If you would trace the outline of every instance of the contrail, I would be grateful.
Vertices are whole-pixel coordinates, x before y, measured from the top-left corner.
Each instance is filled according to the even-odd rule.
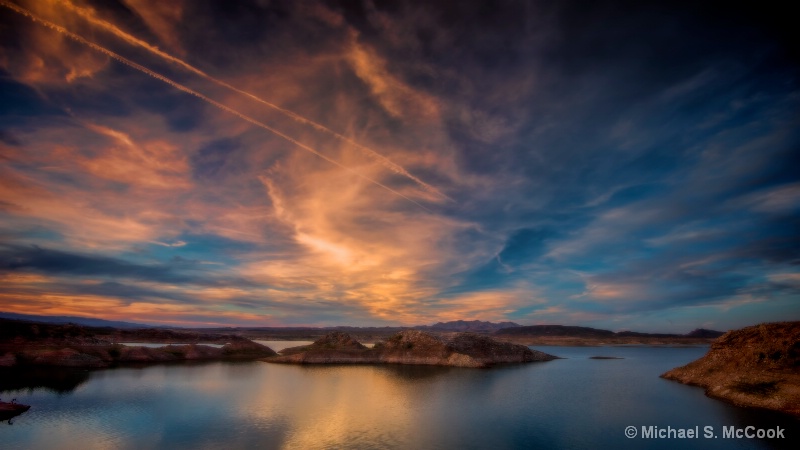
[[[110,57],[130,67],[140,71],[177,89],[194,96],[222,110],[232,114],[254,125],[264,129],[329,162],[398,196],[403,198],[429,212],[433,212],[414,200],[389,187],[346,166],[328,157],[307,145],[263,123],[168,78],[82,37],[58,25],[41,18],[24,8],[4,0],[0,0],[1,5],[29,18],[33,21],[58,32],[76,41]]]
[[[404,168],[375,151],[325,126],[305,117],[267,101],[253,94],[238,88],[226,82],[212,76],[182,60],[163,51],[157,47],[133,36],[111,23],[96,17],[92,10],[75,5],[67,0],[56,0],[89,22],[104,29],[128,43],[143,48],[156,55],[214,83],[238,93],[280,112],[298,122],[310,126],[319,131],[323,132],[359,149],[363,153],[395,173],[410,179],[426,190],[448,200],[454,200],[410,173]]]

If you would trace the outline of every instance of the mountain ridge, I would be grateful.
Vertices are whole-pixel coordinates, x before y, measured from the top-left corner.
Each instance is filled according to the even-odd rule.
[[[53,324],[73,324],[92,327],[109,327],[123,329],[173,329],[215,333],[239,333],[247,335],[262,335],[282,339],[301,336],[320,337],[331,330],[335,330],[374,336],[386,336],[400,331],[412,329],[438,333],[469,332],[488,334],[506,338],[521,337],[546,337],[615,338],[681,338],[712,339],[722,336],[724,332],[699,328],[685,334],[667,333],[649,333],[629,331],[613,331],[588,327],[565,325],[523,325],[513,322],[495,322],[475,320],[459,320],[435,323],[431,325],[366,327],[340,325],[324,327],[298,326],[274,327],[187,327],[158,325],[75,316],[50,316],[0,312],[0,318],[4,319]]]
[[[76,316],[49,316],[4,312],[0,312],[0,318],[6,319],[53,324],[65,324],[72,323],[78,325],[97,327],[132,328],[156,328],[163,327],[149,324],[121,321],[116,321],[96,318]]]

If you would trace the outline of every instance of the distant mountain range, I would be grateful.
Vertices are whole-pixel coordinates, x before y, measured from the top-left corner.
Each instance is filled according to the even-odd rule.
[[[502,329],[518,327],[522,326],[513,322],[505,322],[495,323],[475,320],[469,321],[457,320],[459,321],[439,322],[430,326],[417,326],[412,328],[422,330],[437,331],[460,332],[492,333]]]
[[[193,330],[202,330],[222,332],[253,331],[268,331],[273,333],[291,335],[306,331],[322,332],[326,330],[337,330],[358,333],[372,332],[381,334],[392,333],[407,329],[414,329],[435,332],[470,332],[511,337],[558,337],[562,336],[592,338],[631,337],[644,337],[663,338],[686,337],[707,339],[722,336],[723,332],[698,328],[687,334],[656,334],[627,331],[616,332],[588,327],[556,325],[543,325],[525,326],[512,322],[501,322],[497,323],[475,320],[470,321],[458,320],[457,321],[439,322],[432,325],[425,325],[406,327],[361,327],[347,326],[325,327],[255,327],[191,328]],[[73,323],[79,325],[95,327],[110,327],[123,329],[152,328],[182,328],[180,327],[167,327],[138,323],[72,316],[47,316],[0,312],[0,318],[55,324]]]
[[[112,321],[101,319],[72,316],[53,316],[33,315],[3,312],[0,312],[0,318],[33,322],[56,324],[61,324],[72,323],[78,325],[97,327],[130,328],[155,328],[153,325],[119,321]]]
[[[707,339],[721,336],[725,332],[703,329],[698,329],[686,334],[677,334],[645,333],[629,331],[614,332],[609,330],[598,329],[587,327],[555,325],[537,325],[533,326],[519,326],[511,328],[506,328],[499,330],[494,333],[497,336],[518,337],[522,336],[529,337],[567,337],[590,338],[635,337],[666,338],[679,338],[686,337]]]

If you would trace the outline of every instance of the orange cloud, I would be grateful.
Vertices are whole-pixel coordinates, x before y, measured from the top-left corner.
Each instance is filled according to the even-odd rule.
[[[9,147],[3,153],[9,163],[0,167],[0,201],[16,206],[15,216],[30,219],[58,228],[67,240],[89,246],[158,241],[174,237],[181,221],[179,204],[164,195],[169,191],[173,196],[192,188],[187,152],[165,138],[152,138],[141,130],[134,129],[134,135],[107,126],[82,121],[83,129],[57,126],[40,128],[35,135],[25,136],[35,150],[23,152]],[[125,190],[112,188],[125,185]],[[173,202],[173,208],[164,208]]]
[[[369,86],[371,91],[385,111],[394,117],[411,121],[436,119],[439,114],[439,106],[435,99],[412,88],[387,71],[385,62],[376,54],[372,52],[363,44],[358,42],[357,35],[353,32],[353,40],[346,59],[358,77]]]
[[[60,316],[77,316],[103,318],[109,320],[132,321],[143,323],[180,325],[181,326],[227,326],[233,323],[267,326],[272,323],[272,319],[267,315],[226,310],[225,305],[177,304],[160,301],[144,301],[130,302],[120,298],[88,295],[70,295],[54,293],[45,293],[29,294],[17,292],[10,293],[0,292],[0,304],[5,312],[25,314]]]
[[[168,189],[172,190],[190,188],[191,184],[188,178],[189,166],[186,153],[167,140],[157,140],[139,144],[133,141],[129,135],[102,125],[84,123],[87,128],[97,133],[112,139],[115,145],[107,146],[92,157],[84,157],[79,153],[72,155],[76,163],[91,175],[138,187]]]
[[[50,30],[34,24],[30,24],[21,30],[24,35],[21,40],[24,51],[0,53],[0,63],[14,78],[35,88],[52,86],[75,82],[85,78],[93,78],[96,73],[104,69],[109,63],[108,58],[84,47],[77,45],[66,37]],[[60,22],[73,29],[82,30],[80,19],[64,12],[54,0],[22,2],[22,6],[46,17],[56,17]]]
[[[308,164],[306,159],[295,155],[260,177],[277,219],[285,224],[292,239],[298,247],[291,258],[276,260],[258,260],[242,265],[239,274],[254,280],[290,283],[294,289],[306,289],[323,299],[333,299],[364,311],[364,315],[396,323],[421,323],[430,320],[423,304],[438,294],[440,287],[430,284],[428,280],[431,272],[446,274],[455,273],[493,250],[476,245],[474,253],[443,246],[455,232],[472,226],[465,223],[422,212],[395,211],[387,207],[400,201],[367,184],[358,182],[347,175],[331,169]],[[494,316],[511,307],[512,296],[501,293],[462,303],[457,314],[493,311]],[[363,165],[360,170],[374,172],[379,168]],[[338,150],[347,157],[348,148],[343,147]]]
[[[136,13],[147,25],[156,36],[171,49],[179,52],[184,53],[176,28],[182,21],[183,12],[184,6],[182,1],[169,1],[167,2],[155,0],[124,0],[124,3]]]
[[[499,289],[484,291],[469,292],[450,298],[440,299],[437,306],[443,310],[437,316],[437,320],[447,321],[468,319],[469,318],[493,321],[504,321],[509,313],[513,313],[520,308],[538,304],[543,305],[545,301],[539,298],[535,287],[521,284],[511,289]]]
[[[203,128],[189,133],[170,132],[163,119],[134,108],[125,118],[74,117],[70,127],[42,125],[35,136],[24,136],[35,153],[7,152],[15,164],[0,169],[7,176],[0,184],[0,201],[23,206],[14,217],[42,224],[64,236],[60,246],[101,251],[135,248],[138,244],[174,245],[187,242],[182,233],[208,234],[254,245],[254,249],[235,254],[236,267],[219,268],[263,287],[233,288],[178,287],[196,298],[194,306],[169,303],[161,310],[153,299],[116,309],[120,314],[176,320],[182,315],[224,311],[240,298],[263,299],[269,312],[279,318],[285,306],[300,302],[340,305],[340,316],[409,324],[429,321],[427,305],[444,287],[430,280],[432,272],[445,277],[491,257],[498,250],[483,242],[461,249],[451,236],[475,224],[430,213],[406,200],[442,202],[442,198],[418,183],[396,182],[399,173],[352,144],[264,108],[237,94],[208,86],[207,79],[198,85],[223,104],[263,120],[362,175],[391,185],[399,197],[309,153],[300,151],[224,111],[206,111]],[[362,142],[404,167],[424,167],[455,183],[488,184],[489,180],[465,177],[460,171],[442,122],[438,99],[410,86],[390,71],[388,61],[351,32],[320,54],[304,55],[282,61],[246,61],[253,66],[229,69],[232,84],[313,118]],[[453,309],[465,314],[485,313],[497,318],[516,304],[520,295],[500,292],[453,300]],[[216,150],[220,167],[234,167],[204,180],[194,179],[192,160],[209,144],[223,138],[236,142],[234,150]],[[400,142],[383,127],[385,116],[363,108],[353,101],[366,91],[392,118],[422,124],[417,134],[407,133]],[[307,88],[343,69],[354,73],[364,85],[318,94],[328,101],[311,100]],[[163,41],[169,40],[171,15],[153,10],[149,2],[128,2]],[[336,26],[336,14],[319,10],[307,14],[320,15],[330,26]],[[174,288],[160,283],[151,287],[167,292]],[[225,314],[251,314],[241,310]]]

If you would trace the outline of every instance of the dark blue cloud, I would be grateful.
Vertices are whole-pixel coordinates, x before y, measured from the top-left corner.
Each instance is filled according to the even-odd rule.
[[[168,281],[188,281],[186,277],[177,274],[167,267],[155,265],[141,265],[114,258],[95,255],[87,255],[44,248],[36,246],[20,246],[7,244],[0,246],[0,271],[14,271],[23,270],[51,274],[93,275],[125,278]]]
[[[63,111],[44,99],[32,89],[29,86],[13,81],[12,77],[4,70],[0,70],[0,102],[3,106],[0,110],[0,117],[3,117],[3,128],[16,124],[22,118],[34,116],[40,117],[50,115],[65,115]],[[7,130],[3,130],[3,141],[10,145],[19,145],[19,141],[11,137],[11,132]]]
[[[89,277],[109,280],[93,287],[109,294],[116,289],[129,293],[143,293],[142,288],[126,286],[119,283],[128,280],[146,281],[166,284],[212,286],[233,286],[244,288],[256,286],[250,281],[237,277],[227,276],[217,268],[210,268],[197,264],[192,264],[190,260],[175,257],[165,262],[142,263],[134,262],[124,259],[93,254],[84,254],[51,249],[35,246],[22,246],[10,244],[0,244],[0,272],[33,272],[55,277]],[[267,285],[259,284],[262,288]]]

